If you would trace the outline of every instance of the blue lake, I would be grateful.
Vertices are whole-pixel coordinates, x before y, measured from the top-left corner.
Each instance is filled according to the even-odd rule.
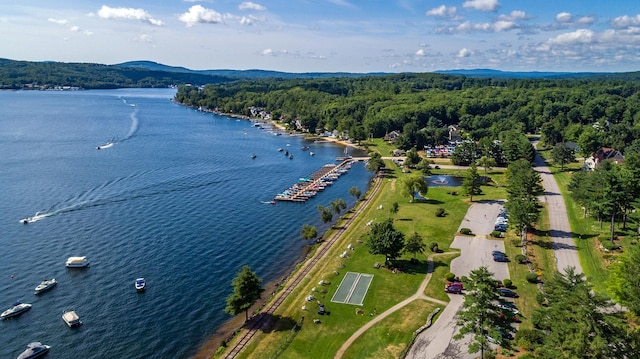
[[[306,243],[300,239],[300,230],[305,222],[325,231],[316,207],[342,197],[351,208],[355,201],[347,189],[356,185],[364,192],[372,175],[359,163],[308,203],[263,204],[288,187],[343,154],[344,148],[330,143],[313,143],[296,136],[276,136],[272,131],[258,128],[246,121],[196,111],[171,102],[175,89],[125,89],[70,92],[0,91],[0,242],[0,311],[9,308],[17,299],[34,305],[32,309],[18,317],[0,322],[0,358],[16,358],[30,341],[40,341],[53,347],[47,358],[188,358],[230,316],[224,313],[225,300],[232,290],[230,283],[242,265],[248,264],[266,283],[281,278],[285,270],[298,260]],[[74,309],[86,324],[75,330],[67,328],[60,316],[67,309]],[[68,269],[63,265],[68,256],[87,256],[92,266],[86,270]],[[41,280],[56,277],[58,286],[36,297],[32,291]],[[136,277],[146,277],[149,289],[137,294],[133,284]],[[45,217],[26,226],[18,221],[37,212]],[[288,149],[295,157],[289,160],[278,148]],[[300,148],[308,145],[314,156]],[[95,150],[111,141],[114,145]]]

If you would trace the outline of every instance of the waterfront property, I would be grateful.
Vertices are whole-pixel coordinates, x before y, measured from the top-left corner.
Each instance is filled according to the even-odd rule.
[[[353,161],[350,159],[345,159],[339,165],[328,164],[316,171],[308,177],[300,178],[298,183],[293,185],[286,190],[274,197],[275,200],[281,201],[304,202],[313,197],[320,191],[324,190],[328,186],[341,175],[348,171]]]

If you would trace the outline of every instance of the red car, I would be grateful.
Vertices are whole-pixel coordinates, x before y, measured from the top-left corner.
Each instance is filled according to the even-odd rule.
[[[447,283],[444,288],[445,292],[449,293],[460,294],[464,288],[461,282],[454,282],[450,283]]]

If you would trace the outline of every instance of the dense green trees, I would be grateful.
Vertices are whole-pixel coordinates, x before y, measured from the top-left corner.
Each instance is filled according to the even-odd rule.
[[[537,221],[539,214],[537,197],[542,191],[541,179],[539,174],[533,170],[531,163],[527,160],[521,159],[510,164],[507,169],[507,194],[508,192],[506,207],[508,211],[511,224],[515,226],[519,233],[523,234]]]
[[[609,292],[615,300],[622,304],[636,316],[640,316],[640,276],[637,274],[640,273],[640,246],[635,245],[626,248],[624,253],[618,257],[617,261],[611,264],[610,269],[610,276],[607,284]]]
[[[564,170],[565,165],[571,163],[575,160],[575,154],[574,150],[563,143],[559,143],[554,146],[552,153],[552,159],[555,164],[561,166],[561,170]]]
[[[637,333],[629,330],[623,313],[615,309],[611,301],[594,292],[582,273],[577,273],[573,267],[564,269],[565,273],[556,272],[545,284],[545,305],[536,309],[532,317],[535,327],[544,333],[542,345],[537,347],[534,351],[536,357],[543,358],[632,358],[640,356]]]
[[[233,293],[227,298],[225,312],[232,315],[236,315],[244,311],[245,313],[245,320],[248,320],[248,311],[259,298],[264,290],[261,285],[262,280],[246,265],[244,265],[232,281]]]

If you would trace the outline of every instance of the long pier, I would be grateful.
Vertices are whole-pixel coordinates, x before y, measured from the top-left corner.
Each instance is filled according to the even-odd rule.
[[[342,174],[346,172],[354,161],[351,157],[347,159],[343,159],[338,165],[331,164],[327,164],[308,177],[303,179],[283,192],[275,196],[274,199],[279,201],[304,202],[313,197],[320,191],[324,190],[324,188],[332,184],[332,181],[337,179]]]

